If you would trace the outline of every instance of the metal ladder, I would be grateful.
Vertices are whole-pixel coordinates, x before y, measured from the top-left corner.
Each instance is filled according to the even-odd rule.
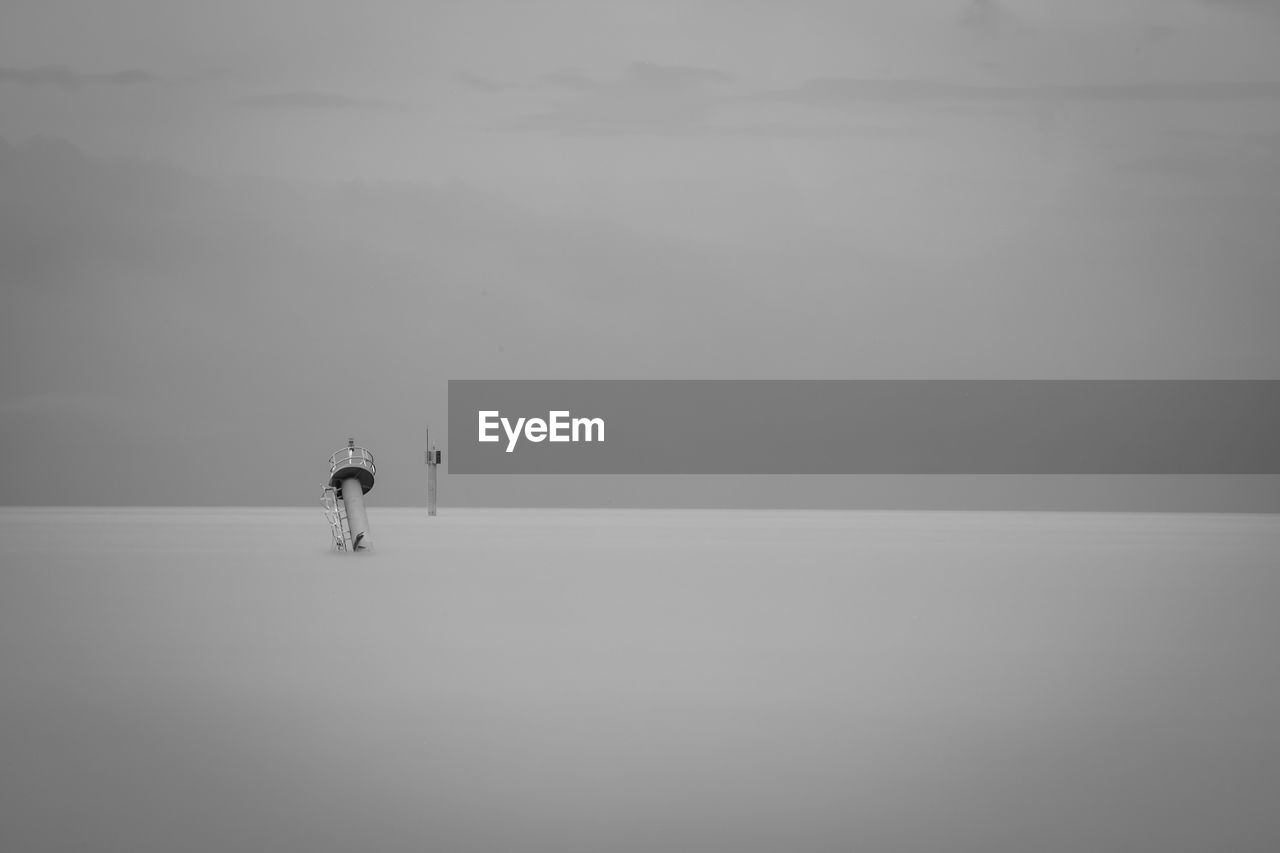
[[[352,539],[345,504],[341,499],[334,487],[327,485],[323,487],[321,504],[329,523],[335,550],[342,552],[350,550]]]

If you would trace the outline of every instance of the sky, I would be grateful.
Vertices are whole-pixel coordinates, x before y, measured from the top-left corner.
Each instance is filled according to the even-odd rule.
[[[7,463],[24,487],[0,498],[6,504],[310,504],[325,474],[325,458],[351,435],[371,448],[382,466],[374,502],[411,506],[425,501],[422,429],[445,423],[445,381],[461,378],[1278,378],[1280,367],[1280,5],[1246,0],[922,0],[918,2],[364,2],[10,2],[0,15],[0,435],[23,451]],[[441,503],[628,502],[755,500],[768,489],[644,480],[524,482],[445,477]],[[792,502],[874,501],[885,485],[811,483],[770,490]],[[936,483],[892,493],[903,502],[939,492]],[[1250,493],[1276,502],[1276,485],[1252,483]]]

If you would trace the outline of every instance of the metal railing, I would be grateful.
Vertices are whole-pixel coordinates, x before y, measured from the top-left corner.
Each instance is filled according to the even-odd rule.
[[[372,473],[376,473],[373,455],[366,449],[359,446],[349,445],[332,454],[330,458],[330,475],[341,469],[351,467],[364,468]]]

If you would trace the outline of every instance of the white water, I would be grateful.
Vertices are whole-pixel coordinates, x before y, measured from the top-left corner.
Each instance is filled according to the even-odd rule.
[[[320,509],[0,509],[0,850],[189,851],[832,851],[1179,851],[1280,849],[1280,517],[1232,516],[645,511],[443,510],[441,514],[370,508],[373,554],[333,555]]]

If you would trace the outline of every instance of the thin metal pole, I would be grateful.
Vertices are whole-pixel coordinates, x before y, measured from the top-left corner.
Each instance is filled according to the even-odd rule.
[[[437,515],[437,453],[429,438],[429,426],[426,433],[427,440],[426,463],[428,467],[428,516],[433,517]]]

